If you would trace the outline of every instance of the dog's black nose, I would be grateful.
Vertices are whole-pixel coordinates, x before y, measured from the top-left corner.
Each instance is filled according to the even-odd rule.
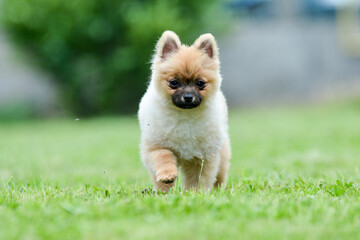
[[[193,100],[193,95],[191,94],[185,94],[184,97],[184,101],[187,103],[191,103]]]

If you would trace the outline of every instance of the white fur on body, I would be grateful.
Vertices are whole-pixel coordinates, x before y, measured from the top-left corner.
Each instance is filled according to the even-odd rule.
[[[166,101],[156,90],[152,81],[141,101],[138,115],[141,129],[141,154],[142,160],[149,170],[154,174],[153,169],[146,160],[149,151],[153,148],[163,148],[168,149],[176,155],[177,159],[177,163],[181,166],[183,161],[191,161],[195,159],[214,161],[214,165],[218,166],[213,170],[217,172],[220,161],[220,152],[224,144],[228,143],[227,124],[227,107],[224,96],[220,90],[210,99],[203,103],[199,107],[192,109],[181,109],[173,105],[170,99]],[[212,183],[214,183],[216,175],[213,175]]]
[[[177,167],[180,166],[183,174],[185,187],[187,189],[191,187],[200,188],[208,190],[214,186],[219,187],[225,183],[230,159],[230,144],[227,129],[227,107],[225,99],[220,89],[221,81],[218,51],[215,39],[211,34],[203,34],[189,47],[181,44],[180,40],[174,32],[165,31],[157,43],[152,65],[152,77],[147,91],[141,101],[138,114],[141,130],[141,156],[142,160],[149,171],[157,190],[167,191],[173,186],[178,173]],[[178,108],[172,101],[175,90],[171,90],[168,81],[175,78],[190,81],[195,81],[199,79],[207,81],[205,89],[200,89],[199,93],[202,97],[202,102],[197,107],[190,109]]]

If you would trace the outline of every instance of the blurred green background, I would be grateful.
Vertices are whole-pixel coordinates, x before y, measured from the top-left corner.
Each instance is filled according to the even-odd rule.
[[[231,108],[309,104],[360,98],[360,55],[359,2],[355,0],[221,0],[199,1],[131,0],[112,1],[88,0],[0,0],[0,119],[23,119],[36,117],[67,116],[78,117],[104,115],[132,114],[136,112],[139,101],[146,88],[150,75],[150,62],[155,43],[164,30],[173,30],[178,34],[183,43],[190,44],[202,33],[210,32],[215,35],[220,49],[221,69],[224,80],[222,88]]]
[[[0,239],[145,239],[240,239],[343,239],[360,239],[360,158],[360,24],[358,0],[186,0],[182,1],[148,0],[0,0]],[[140,132],[135,114],[140,99],[146,88],[150,74],[150,61],[156,41],[164,30],[174,30],[183,42],[190,45],[201,33],[210,32],[215,35],[220,51],[222,88],[229,105],[229,132],[233,149],[227,189],[209,194],[192,192],[183,194],[181,181],[177,181],[175,190],[168,195],[156,194],[147,172],[140,160],[138,147]]]
[[[53,79],[61,90],[61,98],[67,109],[81,116],[116,113],[132,113],[136,110],[139,100],[144,92],[150,75],[149,64],[155,43],[164,30],[171,29],[178,33],[184,42],[190,44],[202,32],[218,32],[224,28],[227,19],[223,17],[222,6],[218,0],[204,1],[206,0],[192,1],[132,0],[112,1],[104,0],[4,0],[1,9],[1,22],[12,41],[27,53],[38,66],[52,74]]]

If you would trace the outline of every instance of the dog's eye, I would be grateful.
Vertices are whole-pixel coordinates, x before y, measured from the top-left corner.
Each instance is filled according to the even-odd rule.
[[[202,80],[198,79],[196,83],[196,85],[200,90],[204,89],[205,85],[205,82]]]
[[[169,86],[174,89],[178,88],[180,86],[180,82],[178,80],[174,79],[175,80],[171,80],[169,83]]]

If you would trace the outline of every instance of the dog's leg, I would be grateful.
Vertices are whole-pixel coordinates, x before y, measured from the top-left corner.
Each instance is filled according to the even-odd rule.
[[[206,191],[211,190],[216,180],[216,177],[218,170],[220,159],[218,156],[213,158],[202,161],[198,159],[187,162],[185,161],[182,165],[182,172],[184,176],[184,180],[185,190],[194,187],[198,190],[199,189]]]
[[[176,163],[176,158],[174,154],[170,150],[164,149],[156,149],[158,150],[153,150],[148,153],[145,159],[145,163],[149,170],[157,190],[162,191],[168,192],[169,189],[173,186],[176,179],[178,175]]]
[[[185,190],[189,190],[190,188],[194,188],[198,189],[199,177],[201,169],[201,160],[199,159],[194,159],[190,161],[183,160],[181,165],[181,169],[183,177],[183,183],[185,187]]]
[[[209,158],[204,160],[203,163],[202,171],[200,176],[199,187],[200,189],[205,191],[209,191],[213,188],[219,168],[220,160],[220,156],[214,156],[216,157]]]
[[[224,186],[226,182],[227,178],[227,174],[229,167],[230,164],[229,161],[231,157],[230,144],[228,139],[223,146],[220,153],[220,158],[221,158],[218,172],[214,186],[215,188],[219,188]]]
[[[155,176],[151,174],[151,177],[154,183],[156,190],[162,192],[166,193],[175,185],[175,181],[170,183],[164,183],[157,181],[156,182],[156,178]]]

